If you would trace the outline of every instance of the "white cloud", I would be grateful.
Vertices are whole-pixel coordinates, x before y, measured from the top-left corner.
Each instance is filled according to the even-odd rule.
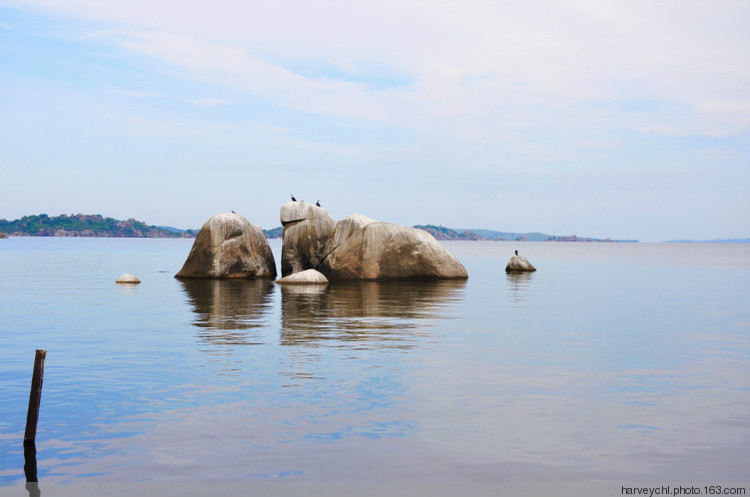
[[[614,111],[603,113],[584,110],[585,104],[641,97],[676,102],[695,117],[682,121],[665,111],[650,113],[647,123],[631,122],[631,129],[669,130],[681,134],[733,134],[750,126],[750,113],[711,102],[743,101],[750,90],[750,65],[745,58],[750,48],[743,20],[750,18],[750,3],[726,0],[710,5],[701,1],[673,2],[584,0],[512,2],[474,1],[331,1],[320,3],[295,0],[257,3],[223,0],[215,2],[166,0],[157,4],[146,0],[99,2],[91,0],[32,0],[18,3],[73,16],[105,22],[118,27],[108,33],[126,49],[175,65],[192,77],[241,89],[291,109],[340,118],[368,120],[436,134],[457,133],[483,140],[506,133],[510,122],[516,128],[542,120],[554,128],[596,122],[620,126],[636,120]],[[408,83],[380,89],[366,80],[394,76]],[[321,66],[339,67],[341,75],[326,78],[319,76]]]
[[[205,98],[187,99],[181,99],[183,102],[203,107],[209,107],[209,108],[225,106],[234,104],[234,102],[230,100],[216,98],[210,97]]]

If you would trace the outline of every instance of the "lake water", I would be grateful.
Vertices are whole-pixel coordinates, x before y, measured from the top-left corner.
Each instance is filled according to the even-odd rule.
[[[622,495],[621,486],[668,484],[724,485],[750,480],[750,245],[444,242],[469,270],[468,282],[335,283],[323,290],[282,288],[266,281],[179,281],[173,278],[188,254],[193,240],[36,238],[11,238],[0,243],[0,495],[25,495],[23,439],[35,348],[48,350],[36,445],[39,485],[42,495],[566,495]],[[508,276],[503,267],[516,248],[539,269],[535,274]],[[115,285],[115,278],[128,271],[143,280],[138,286]],[[271,242],[278,266],[281,242]]]

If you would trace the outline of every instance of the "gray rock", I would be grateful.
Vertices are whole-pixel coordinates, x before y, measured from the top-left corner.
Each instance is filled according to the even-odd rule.
[[[505,269],[505,273],[520,272],[532,272],[537,270],[525,257],[517,255],[513,255],[508,262]]]
[[[314,269],[308,269],[283,277],[275,282],[278,284],[310,285],[308,284],[317,285],[324,285],[328,284],[328,279],[320,272]]]
[[[284,228],[282,246],[281,274],[284,276],[317,267],[323,258],[328,240],[333,233],[336,223],[326,210],[313,204],[301,202],[288,202],[281,207],[281,223]]]
[[[0,239],[5,239],[9,238],[7,234],[3,232],[0,232]]]
[[[352,215],[338,222],[326,250],[326,255],[319,267],[320,271],[330,279],[359,279],[370,280],[393,279],[465,279],[469,277],[462,264],[435,240],[433,236],[422,230],[376,221],[360,215]]]
[[[225,213],[213,216],[203,225],[182,268],[174,277],[181,278],[275,278],[276,274],[275,261],[270,247],[260,227],[252,225],[243,216],[233,213]]]
[[[128,273],[126,273],[122,275],[116,280],[117,285],[118,284],[140,284],[141,282],[137,277],[132,274]]]

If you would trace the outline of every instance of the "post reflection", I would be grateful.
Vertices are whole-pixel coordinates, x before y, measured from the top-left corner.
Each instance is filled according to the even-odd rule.
[[[529,292],[529,288],[534,276],[533,272],[511,272],[506,274],[506,278],[511,297],[511,305],[514,307],[521,307],[528,298]]]
[[[423,328],[429,321],[447,317],[447,309],[458,299],[466,284],[465,280],[446,280],[442,281],[371,281],[333,282],[326,287],[312,289],[287,286],[282,288],[281,318],[282,322],[281,339],[282,345],[306,344],[330,340],[341,342],[355,342],[358,347],[382,346],[386,345],[402,348],[410,348],[424,338]]]
[[[263,326],[265,317],[271,305],[271,297],[274,287],[273,283],[266,279],[223,280],[199,279],[181,280],[183,289],[196,316],[193,324],[200,329],[198,335],[201,340],[213,345],[244,345],[256,343],[250,330]]]
[[[36,448],[34,442],[24,442],[24,471],[26,479],[26,489],[29,493],[29,497],[40,497],[41,492],[38,486],[37,467]]]

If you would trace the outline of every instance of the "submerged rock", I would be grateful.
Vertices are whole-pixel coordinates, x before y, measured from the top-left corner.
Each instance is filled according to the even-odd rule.
[[[536,271],[536,268],[524,257],[516,254],[511,257],[506,266],[505,271],[506,273],[523,272],[531,272]]]
[[[182,268],[174,277],[179,278],[275,278],[276,274],[275,261],[270,247],[260,227],[253,225],[241,215],[233,213],[223,213],[211,217],[202,227]]]
[[[321,273],[314,269],[307,269],[284,277],[276,281],[277,284],[314,285],[326,285],[330,281]]]
[[[126,273],[122,275],[116,280],[117,285],[118,284],[140,284],[141,282],[137,277],[132,274],[128,273]]]
[[[317,267],[323,259],[328,240],[333,233],[336,223],[326,210],[315,205],[302,201],[298,202],[288,202],[282,206],[280,216],[283,229],[281,272],[283,276]]]
[[[389,223],[378,222],[361,215],[352,215],[338,222],[326,249],[326,255],[319,267],[320,271],[330,279],[361,279],[368,280],[391,279],[465,279],[469,277],[462,264],[435,240],[433,236],[422,230]]]

